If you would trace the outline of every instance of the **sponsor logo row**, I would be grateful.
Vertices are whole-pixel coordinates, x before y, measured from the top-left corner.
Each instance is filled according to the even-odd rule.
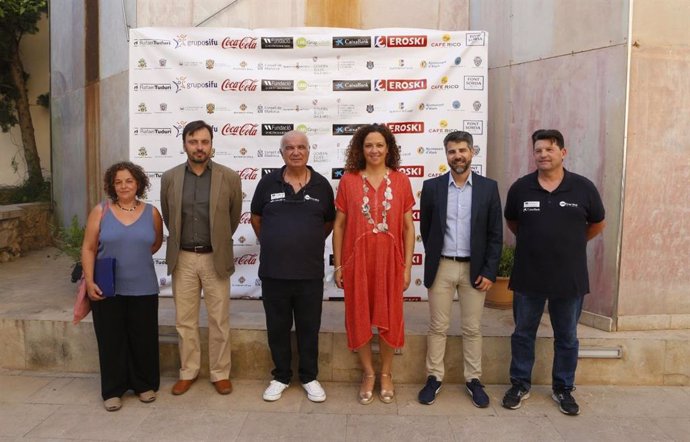
[[[268,49],[287,49],[317,47],[348,48],[354,49],[361,48],[407,48],[436,47],[485,46],[485,32],[466,32],[464,36],[464,41],[447,33],[438,38],[434,37],[433,42],[429,35],[391,35],[369,36],[338,36],[320,37],[316,36],[306,37],[285,36],[257,37],[250,36],[236,37],[225,37],[220,40],[215,38],[192,38],[187,34],[179,34],[171,39],[159,38],[139,38],[133,39],[132,44],[134,48],[152,46],[169,46],[176,49],[185,48],[218,47],[222,49],[243,50]]]
[[[217,125],[212,126],[213,131],[225,136],[280,136],[292,130],[297,130],[307,133],[318,132],[315,128],[302,124],[297,125],[289,123],[269,123],[265,124],[255,123],[242,123],[238,124],[226,123],[219,129]],[[385,123],[394,134],[448,133],[461,129],[449,127],[448,120],[440,120],[438,127],[427,127],[424,121]],[[174,129],[176,137],[181,137],[186,122],[181,121],[170,127],[135,127],[132,135],[161,136],[171,136]],[[336,136],[350,136],[367,123],[360,124],[332,124],[330,128],[330,134]],[[463,120],[462,129],[474,135],[483,135],[483,120]]]
[[[465,75],[462,84],[456,83],[451,83],[447,76],[442,77],[438,84],[430,84],[427,78],[407,79],[371,79],[333,80],[328,83],[302,80],[284,79],[246,79],[238,80],[226,79],[220,83],[213,80],[201,81],[193,81],[185,77],[178,77],[171,82],[135,82],[132,87],[134,92],[156,91],[161,92],[174,91],[178,93],[182,91],[204,89],[216,89],[224,92],[289,91],[305,91],[328,88],[335,92],[358,91],[373,91],[402,92],[418,90],[436,89],[449,90],[456,89],[471,90],[484,90],[484,76],[478,75]]]

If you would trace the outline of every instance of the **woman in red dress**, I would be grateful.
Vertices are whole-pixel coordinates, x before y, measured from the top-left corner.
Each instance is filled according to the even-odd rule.
[[[375,378],[370,341],[373,336],[372,327],[378,328],[381,363],[380,393],[379,398],[385,403],[393,402],[394,390],[391,374],[394,349],[404,346],[403,293],[410,284],[412,259],[415,235],[411,209],[415,203],[408,177],[397,170],[400,164],[400,154],[394,136],[386,126],[375,124],[361,127],[353,136],[346,154],[345,173],[339,183],[335,204],[337,209],[333,232],[333,245],[336,285],[345,291],[345,320],[349,349],[358,351],[363,373],[359,394],[359,403],[366,404],[372,403]]]

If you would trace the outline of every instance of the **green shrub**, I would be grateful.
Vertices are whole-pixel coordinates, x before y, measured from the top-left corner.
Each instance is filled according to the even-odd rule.
[[[499,262],[498,272],[498,276],[503,277],[510,277],[512,270],[514,262],[515,248],[514,246],[504,244]]]

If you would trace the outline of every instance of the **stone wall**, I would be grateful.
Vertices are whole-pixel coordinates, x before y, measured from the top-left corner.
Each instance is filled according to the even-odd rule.
[[[0,263],[10,261],[15,259],[25,252],[53,245],[52,231],[53,225],[53,212],[49,203],[25,203],[21,204],[0,206]]]

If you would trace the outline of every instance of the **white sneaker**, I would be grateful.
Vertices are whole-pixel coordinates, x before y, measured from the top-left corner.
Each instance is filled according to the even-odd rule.
[[[283,391],[289,387],[289,384],[285,384],[276,380],[272,380],[267,388],[263,394],[263,399],[266,401],[276,401],[281,398]]]
[[[326,399],[326,394],[320,383],[316,380],[314,380],[301,386],[306,390],[308,399],[313,402],[324,402]]]

